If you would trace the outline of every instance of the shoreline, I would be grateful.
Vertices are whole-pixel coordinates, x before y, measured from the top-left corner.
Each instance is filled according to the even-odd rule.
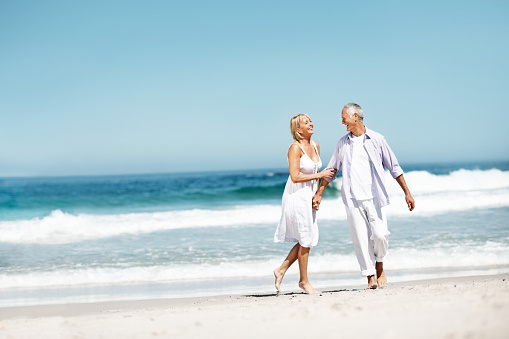
[[[411,338],[505,338],[509,332],[509,324],[506,320],[509,315],[509,273],[495,275],[454,277],[390,283],[384,289],[368,290],[363,286],[322,289],[320,294],[310,296],[296,290],[286,291],[277,298],[275,293],[259,294],[247,294],[206,297],[140,300],[58,305],[10,307],[0,309],[0,329],[5,337],[22,338],[50,338],[75,336],[79,338],[111,337],[138,338],[153,336],[188,338],[209,337],[216,334],[223,338],[255,338],[261,335],[269,338],[292,335],[298,337],[319,335],[326,338],[342,337],[347,338],[356,338],[362,335],[381,335],[388,338],[406,337]],[[366,319],[370,319],[373,326],[365,326]]]
[[[0,290],[0,321],[3,309],[21,309],[25,307],[34,307],[99,304],[133,302],[141,302],[147,300],[178,300],[261,294],[271,294],[274,290],[274,282],[272,274],[260,277],[248,277],[205,279],[182,281],[133,283],[127,284],[88,285],[43,287],[8,289]],[[410,275],[408,270],[389,270],[389,284],[411,284],[415,282],[450,278],[455,279],[463,277],[484,276],[492,276],[504,274],[509,274],[509,265],[497,265],[499,266],[448,268],[420,269],[414,270]],[[357,272],[330,272],[314,273],[311,282],[317,290],[362,288],[366,279]],[[297,284],[299,278],[297,269],[293,266],[287,274],[283,283],[283,292],[292,291],[300,291]]]

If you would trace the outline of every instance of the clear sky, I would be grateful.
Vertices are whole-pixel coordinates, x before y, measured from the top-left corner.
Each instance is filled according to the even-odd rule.
[[[0,0],[0,175],[83,175],[270,168],[285,168],[287,149],[292,140],[289,130],[289,118],[296,113],[308,113],[315,124],[315,139],[321,144],[324,163],[328,161],[338,139],[346,133],[340,122],[340,110],[348,102],[358,102],[364,109],[366,126],[385,135],[401,163],[500,160],[509,160],[508,104],[509,74],[509,2],[505,1],[188,1],[52,1]]]

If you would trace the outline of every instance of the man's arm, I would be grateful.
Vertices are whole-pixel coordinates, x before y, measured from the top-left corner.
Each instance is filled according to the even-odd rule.
[[[402,189],[405,195],[405,199],[409,209],[411,212],[415,207],[415,202],[406,184],[403,174],[402,174],[397,177],[396,176],[396,180]]]
[[[394,179],[398,177],[403,174],[403,171],[399,164],[399,163],[395,155],[385,139],[384,137],[381,141],[382,159],[382,163],[383,167],[387,168]]]
[[[342,164],[340,156],[341,144],[341,139],[337,144],[335,149],[329,162],[326,168],[333,169],[334,171],[334,176],[331,178],[323,178],[317,191],[312,201],[312,209],[318,210],[322,199],[322,195],[325,189],[329,183],[333,181],[341,168]]]
[[[328,185],[329,183],[327,180],[323,179],[322,178],[319,188],[318,188],[316,193],[312,200],[312,203],[313,209],[318,210],[319,208],[320,202],[321,204],[322,195],[325,189]]]
[[[398,183],[402,189],[405,195],[405,199],[408,207],[411,212],[415,207],[415,202],[406,184],[403,174],[403,172],[395,155],[384,138],[383,139],[381,144],[382,150],[382,163],[384,167],[388,169],[393,178],[395,178]]]

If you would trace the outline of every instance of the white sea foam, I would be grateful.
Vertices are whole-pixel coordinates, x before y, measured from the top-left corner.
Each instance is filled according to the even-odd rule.
[[[386,184],[391,203],[386,209],[389,216],[428,216],[436,214],[474,209],[504,207],[509,206],[509,171],[501,171],[497,169],[489,170],[458,170],[446,175],[435,175],[425,171],[415,171],[404,174],[405,180],[416,202],[416,209],[409,215],[402,190],[396,181],[386,172]],[[337,188],[341,188],[341,179],[335,183]]]
[[[258,205],[246,207],[236,207],[224,210],[209,210],[199,209],[163,212],[149,213],[137,213],[113,215],[90,215],[86,214],[74,215],[63,212],[59,210],[54,211],[47,217],[28,220],[0,222],[0,242],[29,243],[45,243],[50,244],[67,243],[127,234],[149,233],[162,230],[195,227],[228,226],[237,226],[249,223],[272,223],[277,220],[280,212],[280,206],[270,205]]]
[[[282,257],[274,257],[268,260],[234,261],[229,261],[218,264],[196,264],[157,266],[150,266],[122,268],[89,268],[43,272],[34,272],[22,274],[0,274],[0,289],[36,288],[47,287],[94,285],[107,285],[158,282],[184,281],[205,279],[221,279],[246,277],[250,278],[263,277],[271,274],[271,269],[280,265]],[[408,248],[392,249],[384,264],[392,270],[408,270],[412,272],[421,269],[431,269],[484,268],[494,266],[509,266],[509,249],[504,243],[487,242],[486,244],[473,248],[463,246],[434,248],[429,250]],[[313,274],[324,273],[355,273],[360,271],[353,253],[346,255],[335,254],[313,255],[310,259],[309,272]],[[293,274],[298,272],[298,266],[293,264],[288,273]]]
[[[261,205],[239,206],[223,209],[196,209],[149,213],[133,213],[112,215],[70,214],[57,210],[45,217],[28,220],[6,221],[0,222],[0,242],[21,243],[39,243],[50,244],[69,243],[111,237],[126,234],[140,234],[173,229],[199,227],[239,227],[256,224],[269,224],[276,225],[280,217],[280,205]],[[465,210],[502,207],[509,207],[509,172],[494,169],[485,171],[475,170],[460,170],[447,175],[434,175],[423,171],[406,173],[405,178],[416,201],[416,209],[410,214],[406,206],[401,189],[396,182],[388,174],[386,180],[391,201],[386,211],[390,217],[417,217]],[[318,213],[319,220],[346,220],[346,213],[340,198],[324,199]],[[340,179],[335,184],[340,186]]]
[[[435,175],[425,171],[415,171],[407,173],[404,176],[412,191],[417,194],[443,192],[459,192],[481,190],[494,190],[504,188],[509,188],[509,171],[502,171],[497,169],[483,170],[467,170],[462,169],[454,171],[447,175]],[[389,194],[394,193],[394,187],[397,192],[400,189],[397,184],[392,186],[393,189],[389,188]]]
[[[447,175],[438,175],[432,174],[426,171],[413,171],[404,174],[405,180],[411,190],[412,194],[418,195],[427,194],[434,194],[442,192],[447,192],[452,193],[456,192],[477,191],[497,190],[509,188],[509,171],[502,171],[497,169],[483,170],[467,170],[462,169],[454,171]],[[385,178],[388,194],[391,195],[400,193],[401,189],[395,180],[394,181],[387,171]],[[341,177],[335,183],[338,190],[341,186]]]

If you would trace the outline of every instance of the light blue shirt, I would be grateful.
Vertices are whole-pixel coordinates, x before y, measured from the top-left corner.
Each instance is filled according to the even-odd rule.
[[[368,154],[371,165],[371,173],[375,192],[377,196],[380,206],[385,206],[389,204],[389,199],[385,184],[385,175],[384,168],[388,169],[394,179],[403,174],[403,171],[399,165],[396,157],[387,143],[384,136],[376,132],[366,128],[364,146]],[[341,169],[343,179],[341,191],[342,199],[345,205],[349,207],[355,207],[356,203],[351,193],[351,171],[353,148],[353,142],[351,139],[351,133],[349,133],[341,138],[337,144],[327,168],[332,168],[336,170],[336,175],[330,179],[326,179],[329,183],[334,180]]]

